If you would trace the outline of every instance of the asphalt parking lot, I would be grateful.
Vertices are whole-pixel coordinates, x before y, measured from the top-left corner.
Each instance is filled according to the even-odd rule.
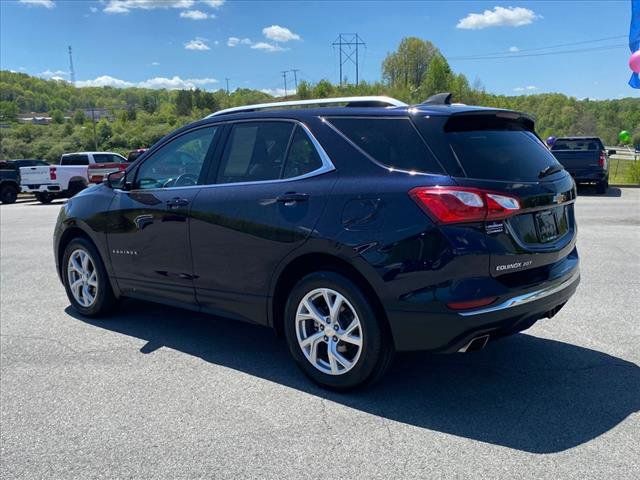
[[[284,342],[263,328],[136,301],[126,301],[112,319],[96,321],[75,316],[55,274],[51,249],[52,231],[61,202],[46,205],[25,201],[0,207],[1,226],[0,415],[1,478],[434,478],[639,478],[640,466],[640,189],[611,188],[607,196],[597,196],[587,189],[578,197],[579,247],[582,258],[582,282],[575,296],[554,319],[541,321],[525,333],[491,344],[483,352],[442,356],[415,353],[398,356],[387,378],[368,391],[348,394],[329,393],[311,385],[290,361]]]

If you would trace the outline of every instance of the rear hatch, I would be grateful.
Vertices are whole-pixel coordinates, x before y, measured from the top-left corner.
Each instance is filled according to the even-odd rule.
[[[20,167],[21,186],[28,186],[32,188],[45,184],[56,183],[51,177],[51,169],[56,167],[44,166],[33,166],[29,167]]]
[[[604,148],[598,139],[558,139],[552,148],[552,153],[556,159],[560,162],[571,175],[577,178],[585,177],[592,173],[604,170],[605,164]]]
[[[549,278],[551,266],[571,253],[575,246],[576,228],[573,207],[576,195],[574,182],[534,132],[534,123],[530,118],[514,112],[496,111],[475,111],[451,115],[444,123],[444,139],[436,150],[459,187],[477,193],[496,207],[496,215],[488,214],[485,223],[487,248],[490,253],[490,274],[501,279],[510,286],[522,285]],[[506,205],[505,210],[497,202]]]

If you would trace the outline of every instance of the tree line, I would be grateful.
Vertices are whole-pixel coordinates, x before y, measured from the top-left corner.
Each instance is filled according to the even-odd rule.
[[[63,152],[98,149],[125,152],[131,149],[149,146],[174,129],[223,108],[277,100],[264,92],[248,89],[207,91],[199,90],[156,90],[140,88],[87,87],[78,88],[64,81],[46,80],[21,73],[0,71],[0,158],[42,158],[55,162]],[[428,41],[413,37],[402,39],[396,51],[387,55],[382,64],[382,81],[339,86],[325,80],[314,83],[300,81],[295,98],[301,99],[359,95],[387,95],[411,104],[420,103],[434,93],[450,91],[457,102],[523,111],[535,117],[539,136],[598,135],[609,145],[616,145],[619,131],[624,130],[631,132],[633,145],[640,144],[640,98],[627,98],[611,100],[581,100],[558,93],[512,96],[489,94],[479,82],[470,83],[464,75],[455,73],[437,47]],[[30,125],[17,122],[18,115],[31,112],[45,113],[52,118],[52,125]],[[107,109],[111,115],[98,121],[94,130],[92,122],[84,113],[89,108]]]

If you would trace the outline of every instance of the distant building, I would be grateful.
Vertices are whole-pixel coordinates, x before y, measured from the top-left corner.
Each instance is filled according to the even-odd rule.
[[[86,118],[90,120],[95,119],[97,122],[103,118],[105,118],[110,121],[113,120],[113,116],[109,110],[105,108],[86,108],[81,110]]]
[[[32,114],[20,114],[17,118],[18,122],[23,123],[27,123],[39,125],[49,125],[52,121],[52,117],[48,116],[44,114],[30,113]]]

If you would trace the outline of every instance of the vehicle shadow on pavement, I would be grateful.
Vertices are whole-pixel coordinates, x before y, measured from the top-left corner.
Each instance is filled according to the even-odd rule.
[[[88,324],[148,341],[140,350],[141,354],[151,354],[158,349],[165,347],[198,357],[208,362],[230,368],[337,402],[352,408],[398,422],[533,453],[551,453],[563,451],[587,442],[606,432],[640,409],[640,368],[635,364],[604,353],[561,342],[521,334],[489,344],[485,350],[476,353],[445,355],[421,353],[399,354],[388,374],[380,383],[365,390],[347,393],[329,392],[311,383],[296,367],[290,357],[284,340],[276,338],[268,328],[127,299],[121,309],[110,318],[99,320],[83,318],[68,307],[68,314]]]
[[[597,192],[595,185],[579,185],[577,188],[577,192],[579,196],[609,197],[614,198],[618,198],[622,196],[622,190],[617,187],[609,187],[606,193],[602,194]]]

